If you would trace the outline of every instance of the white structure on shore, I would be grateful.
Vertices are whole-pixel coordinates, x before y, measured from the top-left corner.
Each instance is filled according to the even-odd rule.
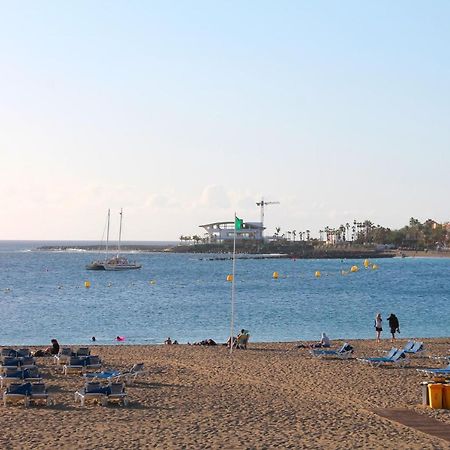
[[[263,240],[263,232],[264,228],[260,222],[243,222],[243,229],[235,230],[235,225],[233,221],[227,221],[225,222],[217,222],[201,225],[198,226],[204,228],[207,233],[207,238],[209,243],[220,243],[226,241],[232,241],[234,238],[234,234],[236,231],[236,240]]]

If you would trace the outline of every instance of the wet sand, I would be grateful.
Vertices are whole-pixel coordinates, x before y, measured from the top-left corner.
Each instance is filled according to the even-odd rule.
[[[402,449],[450,449],[448,442],[392,422],[373,413],[372,408],[404,407],[435,418],[450,427],[450,411],[429,409],[421,406],[420,382],[426,379],[415,369],[419,367],[440,367],[445,363],[422,357],[412,357],[407,367],[372,368],[355,360],[322,360],[312,357],[307,349],[296,349],[294,343],[254,344],[250,341],[248,350],[235,350],[231,357],[226,347],[171,346],[91,346],[92,354],[100,354],[107,368],[123,370],[137,362],[144,362],[149,372],[127,388],[130,401],[129,407],[91,405],[83,407],[74,401],[74,392],[83,386],[83,378],[76,374],[64,376],[61,369],[48,358],[38,358],[46,384],[58,404],[50,407],[1,406],[1,420],[0,447],[6,449],[89,449],[93,448],[230,449],[314,448],[335,449],[351,448]],[[375,356],[392,347],[389,339],[377,344],[373,341],[354,340],[355,356]],[[431,356],[450,355],[450,338],[424,340]],[[402,345],[407,341],[399,340],[395,344]],[[335,341],[337,348],[343,341]]]

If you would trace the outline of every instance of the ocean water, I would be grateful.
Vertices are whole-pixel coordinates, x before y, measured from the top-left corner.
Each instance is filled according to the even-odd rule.
[[[0,345],[45,345],[55,336],[62,344],[78,344],[89,343],[91,336],[96,336],[98,344],[113,344],[116,335],[125,336],[128,344],[160,343],[168,336],[183,343],[209,338],[224,342],[230,332],[231,284],[225,279],[232,270],[231,260],[210,260],[212,255],[152,253],[137,253],[127,256],[144,264],[141,270],[118,272],[87,271],[84,266],[99,255],[86,252],[51,252],[31,251],[44,242],[0,242]],[[235,329],[245,328],[250,331],[252,341],[288,341],[319,339],[323,330],[332,338],[366,338],[374,336],[373,322],[377,312],[381,312],[384,320],[392,311],[399,317],[402,337],[436,337],[450,335],[450,259],[395,258],[370,261],[380,266],[378,270],[364,269],[361,260],[344,260],[238,259],[236,263],[235,306]],[[348,271],[354,263],[360,267],[360,272],[341,275],[342,270]],[[385,319],[383,337],[388,337],[388,327]],[[271,278],[274,271],[279,273],[278,281]],[[92,287],[84,288],[85,281],[90,281]],[[319,278],[313,276],[317,270],[323,275]]]

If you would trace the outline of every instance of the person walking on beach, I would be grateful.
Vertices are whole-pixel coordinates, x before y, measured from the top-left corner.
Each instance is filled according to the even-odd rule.
[[[375,322],[374,324],[376,332],[376,338],[377,342],[380,342],[381,335],[382,329],[382,317],[380,313],[378,313],[375,318]]]
[[[395,314],[391,313],[389,317],[387,319],[389,323],[390,330],[392,335],[392,341],[396,340],[395,339],[395,334],[396,332],[400,333],[399,325],[399,321]]]

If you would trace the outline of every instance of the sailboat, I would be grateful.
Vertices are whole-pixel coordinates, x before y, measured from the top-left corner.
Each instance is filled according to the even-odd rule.
[[[126,270],[139,269],[143,266],[133,261],[134,262],[129,261],[125,256],[120,255],[121,245],[122,221],[123,215],[123,211],[121,208],[120,215],[120,220],[119,235],[117,253],[114,257],[108,257],[109,243],[110,210],[108,208],[107,225],[107,230],[106,253],[104,260],[98,260],[94,261],[86,266],[86,270],[96,270],[117,271]]]

